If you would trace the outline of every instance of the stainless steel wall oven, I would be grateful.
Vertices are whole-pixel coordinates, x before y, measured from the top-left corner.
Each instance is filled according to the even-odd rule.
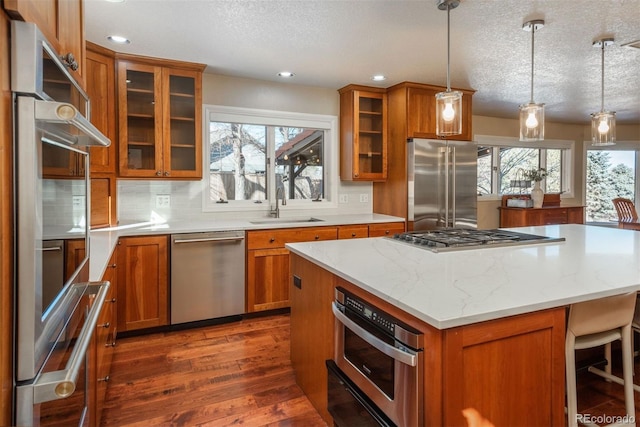
[[[59,57],[34,24],[12,21],[11,80],[14,104],[14,175],[16,272],[15,331],[15,423],[22,426],[63,425],[85,425],[88,408],[87,351],[109,283],[89,283],[89,213],[90,197],[88,145],[109,145],[110,141],[89,122],[89,98],[68,72]],[[85,256],[73,271],[64,271],[64,247],[68,239],[83,240]]]
[[[328,408],[337,427],[358,426],[414,426],[419,427],[423,425],[423,365],[424,335],[380,309],[337,286],[332,308],[335,317],[334,332],[335,345],[333,361],[327,361],[329,372]]]

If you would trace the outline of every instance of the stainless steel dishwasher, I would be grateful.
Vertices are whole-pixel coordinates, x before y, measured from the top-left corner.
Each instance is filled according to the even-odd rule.
[[[245,250],[244,231],[221,231],[171,235],[171,324],[177,324],[240,314],[244,313],[245,299]]]

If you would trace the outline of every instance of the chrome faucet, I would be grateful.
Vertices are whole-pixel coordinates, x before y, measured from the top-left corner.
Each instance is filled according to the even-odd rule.
[[[279,195],[280,194],[281,194],[282,200],[282,206],[286,206],[286,198],[284,192],[284,188],[282,187],[278,187],[276,191],[276,199],[275,210],[272,210],[271,213],[272,216],[275,216],[275,218],[279,218],[280,216],[280,211],[278,203]]]

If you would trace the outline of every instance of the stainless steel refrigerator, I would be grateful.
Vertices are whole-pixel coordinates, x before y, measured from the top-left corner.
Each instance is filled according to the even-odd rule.
[[[419,139],[408,139],[408,223],[413,225],[413,230],[427,230],[441,228],[477,228],[477,147],[474,142],[464,141]]]

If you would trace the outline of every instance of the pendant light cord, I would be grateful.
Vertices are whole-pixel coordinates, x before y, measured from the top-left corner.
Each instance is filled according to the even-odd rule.
[[[530,103],[533,104],[534,102],[534,40],[535,30],[536,24],[534,23],[531,27],[531,35],[532,33],[531,42],[531,96]]]
[[[447,92],[451,92],[450,81],[450,12],[451,8],[450,4],[447,4]]]
[[[606,44],[603,40],[601,50],[601,104],[601,112],[604,112],[604,56],[605,44]]]

